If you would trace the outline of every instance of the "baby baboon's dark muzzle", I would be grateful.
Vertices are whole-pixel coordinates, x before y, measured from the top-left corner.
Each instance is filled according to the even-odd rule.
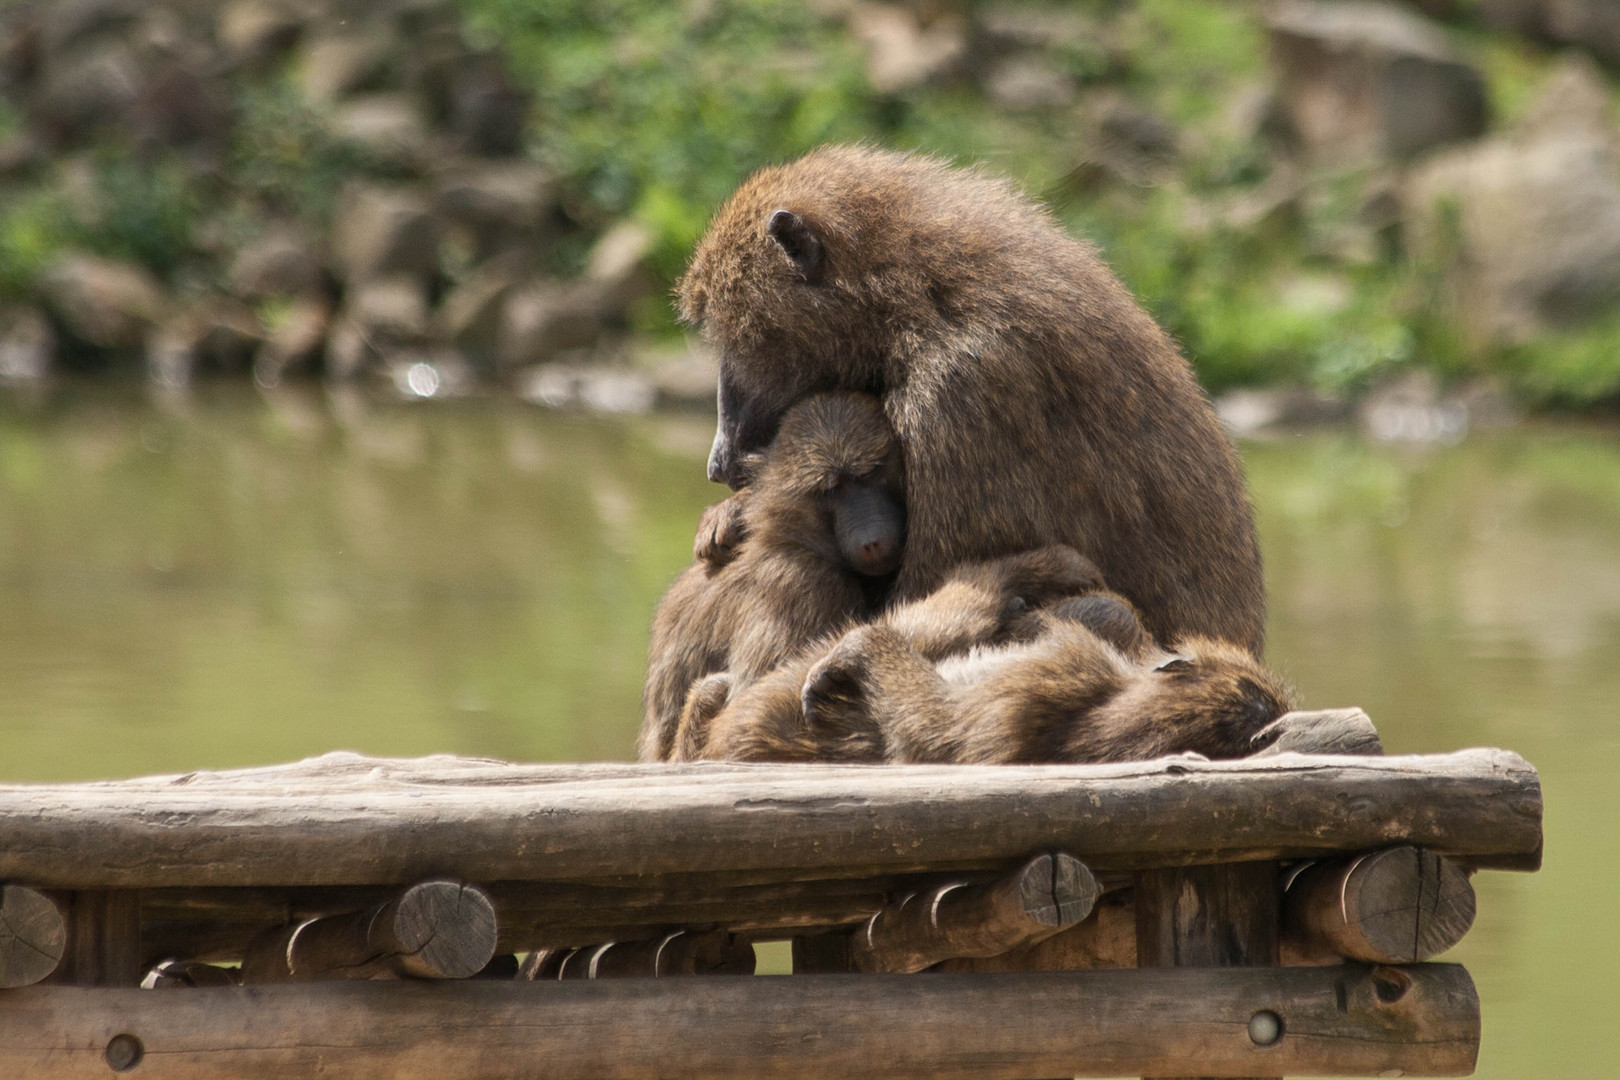
[[[905,516],[903,507],[884,489],[874,484],[853,480],[848,482],[833,504],[833,520],[835,538],[843,558],[856,572],[868,576],[880,576],[891,572],[899,566],[905,539]]]

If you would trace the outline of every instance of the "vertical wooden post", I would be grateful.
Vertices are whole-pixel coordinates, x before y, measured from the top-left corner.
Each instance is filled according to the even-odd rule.
[[[1140,871],[1135,877],[1138,967],[1225,967],[1274,966],[1278,963],[1279,903],[1278,865],[1270,861]]]
[[[847,932],[796,936],[792,942],[792,969],[794,974],[820,974],[852,972],[856,970],[851,948],[851,935]]]
[[[140,985],[144,974],[140,944],[140,893],[134,890],[84,890],[57,895],[67,922],[67,940],[63,959],[48,982],[82,986],[131,987]]]

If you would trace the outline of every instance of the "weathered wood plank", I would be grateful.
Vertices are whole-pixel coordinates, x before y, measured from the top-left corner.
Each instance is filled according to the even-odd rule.
[[[109,1051],[166,1080],[278,1080],[287,1077],[495,1080],[544,1074],[550,1080],[647,1080],[679,1077],[820,1080],[828,1076],[978,1078],[1146,1075],[1467,1075],[1474,1066],[1479,1036],[1478,999],[1466,971],[1450,964],[1407,968],[1187,969],[912,976],[838,975],[746,979],[715,977],[544,982],[330,983],[156,992],[32,987],[7,992],[0,1013],[0,1074],[15,1080],[73,1080],[106,1077]],[[1281,1036],[1266,1046],[1251,1038],[1251,1022],[1264,1011],[1281,1019]]]
[[[1291,755],[1227,762],[1172,758],[1154,762],[1087,766],[645,766],[523,767],[426,759],[426,764],[380,762],[365,770],[351,757],[276,770],[100,784],[0,786],[0,877],[46,888],[383,884],[443,875],[469,880],[587,880],[679,873],[782,873],[808,878],[1014,862],[1038,850],[1073,850],[1097,871],[1312,856],[1408,843],[1483,864],[1532,868],[1540,857],[1541,797],[1537,774],[1520,756],[1498,749],[1425,757],[1361,758]]]

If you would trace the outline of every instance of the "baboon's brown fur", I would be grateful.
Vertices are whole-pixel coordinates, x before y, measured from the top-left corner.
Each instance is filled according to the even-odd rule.
[[[1216,639],[1188,638],[1166,652],[1145,636],[1126,603],[1104,593],[1007,618],[1008,605],[988,592],[973,598],[952,579],[939,592],[849,632],[830,648],[809,652],[725,703],[722,695],[694,701],[682,717],[677,756],[761,760],[829,760],[974,763],[1095,762],[1145,759],[1188,750],[1216,759],[1241,757],[1260,749],[1257,733],[1292,706],[1292,692],[1246,650]]]
[[[750,685],[734,684],[730,673],[717,673],[696,683],[686,701],[673,742],[673,761],[693,759],[883,761],[887,755],[864,701],[852,700],[821,708],[814,727],[806,724],[802,696],[810,670],[845,639],[831,633]],[[1065,598],[1101,587],[1096,567],[1070,548],[1052,547],[956,568],[936,592],[923,600],[898,605],[880,618],[884,629],[902,637],[926,663],[964,654],[976,646],[1019,642],[1042,632],[1043,609]]]
[[[805,646],[868,615],[880,590],[850,565],[859,555],[842,549],[839,512],[857,498],[886,502],[897,528],[903,530],[904,478],[898,448],[877,400],[867,395],[839,392],[808,397],[790,409],[768,451],[750,463],[755,472],[745,515],[749,536],[729,565],[694,564],[680,575],[660,603],[652,633],[640,751],[644,760],[666,760],[685,699],[695,682],[723,670],[739,688],[766,673]],[[898,557],[903,531],[890,538]]]
[[[924,597],[957,565],[1049,544],[1069,544],[1096,561],[1110,585],[1134,603],[1159,642],[1202,636],[1230,640],[1258,654],[1263,644],[1263,596],[1258,549],[1240,467],[1185,359],[1088,245],[1065,234],[1045,212],[1004,181],[922,157],[863,148],[829,147],[750,177],[718,212],[679,286],[680,311],[721,349],[720,423],[710,463],[711,477],[745,487],[744,457],[768,442],[787,406],[812,392],[841,387],[878,393],[906,458],[910,536],[895,592],[900,600]]]

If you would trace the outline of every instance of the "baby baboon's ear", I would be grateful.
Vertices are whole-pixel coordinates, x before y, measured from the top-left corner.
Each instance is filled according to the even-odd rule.
[[[798,215],[786,209],[778,209],[772,213],[767,226],[768,233],[798,268],[802,276],[808,283],[817,284],[823,279],[825,267],[825,249],[820,239],[806,222]]]

